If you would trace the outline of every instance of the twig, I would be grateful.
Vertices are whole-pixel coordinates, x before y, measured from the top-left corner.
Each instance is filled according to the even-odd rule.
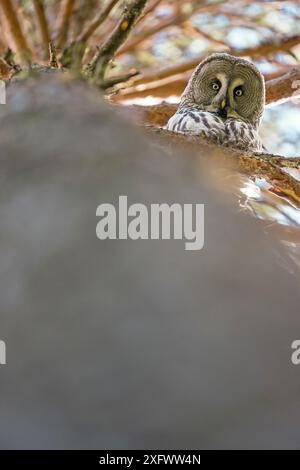
[[[147,0],[131,0],[125,7],[122,17],[109,38],[97,52],[89,65],[88,64],[87,70],[88,74],[96,76],[96,79],[99,85],[104,81],[105,74],[109,63],[112,59],[121,45],[123,44],[142,12],[145,6]]]
[[[118,95],[115,96],[114,100],[120,102],[126,100],[131,100],[137,98],[141,98],[146,97],[150,95],[162,99],[167,98],[171,96],[177,96],[179,100],[179,98],[186,86],[190,76],[190,72],[186,73],[175,75],[170,76],[163,79],[144,84],[135,85],[133,84],[135,79],[131,80],[127,87],[121,90]]]
[[[74,10],[72,17],[72,31],[73,35],[72,38],[72,42],[75,42],[86,26],[87,22],[97,14],[97,10],[99,6],[99,0],[78,0]]]
[[[189,36],[193,35],[194,36],[201,36],[205,39],[212,43],[218,44],[222,46],[224,49],[230,49],[230,46],[224,41],[226,40],[221,40],[214,37],[213,35],[206,32],[198,27],[195,26],[191,21],[187,21],[184,25],[183,27],[186,32],[188,32]]]
[[[11,67],[19,69],[19,66],[15,63],[12,50],[9,48],[7,48],[3,57],[3,58],[7,64]]]
[[[153,0],[153,3],[149,5],[149,6],[145,8],[142,14],[137,21],[137,23],[139,23],[150,13],[154,12],[154,11],[158,6],[161,2],[163,0]]]
[[[88,24],[84,30],[79,36],[76,42],[87,42],[88,40],[100,25],[103,23],[119,0],[110,0],[103,8],[98,14],[95,19]]]
[[[44,48],[45,54],[45,58],[48,53],[49,44],[51,40],[49,30],[47,18],[45,12],[44,5],[42,0],[33,0],[33,5],[36,15],[38,25],[40,32],[41,37]]]
[[[2,54],[4,50],[5,52],[6,46],[6,41],[4,37],[3,30],[4,29],[1,24],[1,16],[0,18],[0,26],[1,30],[0,37],[0,54]]]
[[[0,57],[0,80],[5,80],[9,79],[9,78],[11,74],[11,68],[4,59]]]
[[[49,42],[49,54],[50,58],[49,63],[50,67],[56,68],[60,67],[58,65],[56,54],[56,50],[52,43],[53,42]]]
[[[57,48],[62,49],[64,46],[66,42],[68,35],[69,28],[71,16],[73,12],[75,3],[75,0],[64,0],[62,4],[61,10],[59,16],[59,24],[57,36],[56,41]]]
[[[256,154],[258,157],[263,159],[268,162],[276,165],[280,167],[281,168],[300,169],[300,157],[292,157],[290,158],[275,154],[257,153],[259,154]]]
[[[122,75],[118,75],[111,77],[107,79],[102,82],[101,87],[103,89],[107,89],[112,87],[116,85],[127,81],[133,77],[139,74],[139,71],[135,70],[130,72],[129,72],[126,74]]]
[[[140,33],[134,37],[118,51],[117,56],[133,51],[137,46],[148,38],[167,28],[171,26],[178,25],[183,22],[189,17],[191,13],[185,14],[181,12],[175,12],[172,16],[162,20],[158,23],[146,29],[142,29]]]
[[[0,6],[4,15],[12,37],[14,41],[16,49],[20,57],[20,61],[28,65],[30,62],[31,53],[25,37],[22,31],[18,18],[11,0],[0,0]]]

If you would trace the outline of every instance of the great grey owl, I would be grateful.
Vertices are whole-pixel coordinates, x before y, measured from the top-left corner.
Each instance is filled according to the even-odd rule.
[[[262,151],[262,145],[258,131],[265,104],[265,86],[263,76],[255,66],[247,60],[223,53],[215,53],[210,56],[200,63],[193,73],[182,95],[178,110],[168,121],[166,128],[171,131],[196,135],[203,135],[214,142],[244,150],[257,151]]]

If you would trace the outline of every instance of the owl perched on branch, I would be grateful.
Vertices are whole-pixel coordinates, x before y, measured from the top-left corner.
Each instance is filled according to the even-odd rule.
[[[257,68],[249,61],[223,53],[217,53],[210,56],[200,63],[193,73],[182,95],[178,110],[170,119],[167,124],[167,129],[176,132],[203,136],[217,143],[227,146],[232,146],[241,150],[262,151],[263,147],[258,132],[265,104],[265,91],[264,78]]]

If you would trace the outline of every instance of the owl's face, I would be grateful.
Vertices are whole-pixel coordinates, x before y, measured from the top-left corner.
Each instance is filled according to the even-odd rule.
[[[226,54],[213,54],[201,63],[194,72],[186,89],[188,98],[192,99],[194,104],[200,105],[203,110],[214,113],[218,113],[223,119],[233,118],[248,122],[254,125],[258,125],[260,121],[264,108],[265,98],[265,89],[263,76],[253,64],[246,60],[242,59]]]

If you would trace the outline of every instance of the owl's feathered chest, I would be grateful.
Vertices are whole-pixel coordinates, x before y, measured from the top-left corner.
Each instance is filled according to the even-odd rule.
[[[166,128],[174,132],[196,135],[203,135],[207,138],[219,144],[233,147],[245,150],[258,151],[262,151],[262,144],[256,127],[250,124],[233,118],[223,119],[216,114],[201,110],[198,106],[179,109],[170,119],[167,124]]]

